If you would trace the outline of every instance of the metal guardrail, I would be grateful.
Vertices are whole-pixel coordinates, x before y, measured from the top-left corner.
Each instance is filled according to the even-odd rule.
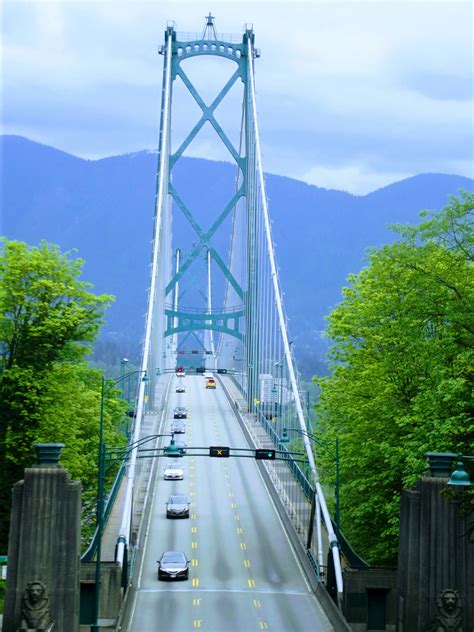
[[[301,486],[304,493],[311,503],[314,493],[314,489],[309,481],[299,466],[289,452],[285,446],[280,444],[280,439],[272,426],[268,421],[262,411],[258,408],[257,412],[257,416],[261,425],[262,425],[274,444],[278,446],[278,449],[285,453],[285,457],[287,464],[298,482]]]
[[[104,530],[105,528],[109,517],[112,511],[114,503],[118,493],[122,479],[125,473],[126,468],[125,463],[122,463],[118,471],[105,506],[104,513]],[[81,561],[85,562],[89,562],[93,560],[97,549],[98,531],[97,527],[90,544],[86,551],[81,555]]]

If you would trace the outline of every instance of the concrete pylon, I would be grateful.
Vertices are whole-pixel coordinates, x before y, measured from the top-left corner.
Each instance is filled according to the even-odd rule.
[[[25,469],[24,479],[14,484],[8,556],[8,569],[3,632],[40,628],[57,632],[75,632],[79,631],[81,485],[79,481],[72,481],[67,471],[58,464],[59,456],[63,444],[41,444],[36,446],[39,462],[37,466]]]
[[[474,627],[474,543],[472,539],[474,516],[461,492],[447,487],[452,458],[457,455],[447,453],[448,472],[432,469],[431,476],[421,478],[414,489],[403,491],[401,497],[401,516],[398,567],[398,632],[415,632],[437,630],[469,631]],[[447,456],[435,453],[435,457]]]

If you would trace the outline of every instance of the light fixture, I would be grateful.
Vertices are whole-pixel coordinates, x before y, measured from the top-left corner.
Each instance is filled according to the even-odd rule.
[[[471,486],[471,484],[468,472],[464,469],[464,465],[462,461],[458,461],[456,465],[456,469],[452,473],[450,478],[447,484],[451,486]]]

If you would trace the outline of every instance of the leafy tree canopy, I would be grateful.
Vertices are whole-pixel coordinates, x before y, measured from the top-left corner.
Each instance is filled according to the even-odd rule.
[[[3,550],[6,546],[11,487],[23,474],[23,469],[35,462],[32,443],[56,441],[66,443],[63,462],[74,476],[81,479],[86,490],[94,486],[96,474],[96,459],[90,455],[97,455],[101,381],[101,373],[88,368],[83,360],[101,325],[105,310],[113,298],[107,295],[97,296],[90,292],[90,285],[78,279],[83,263],[80,259],[72,259],[69,253],[62,254],[57,247],[44,243],[37,247],[30,247],[24,243],[3,239],[0,254],[0,499],[3,508],[0,524],[0,545]],[[115,389],[107,399],[105,426],[106,438],[117,442],[118,436],[114,428],[118,420],[124,417]]]
[[[391,563],[396,561],[400,490],[411,486],[426,468],[425,451],[472,453],[474,435],[472,382],[474,362],[473,342],[474,330],[473,224],[474,194],[463,193],[458,197],[453,197],[441,213],[422,213],[423,220],[418,226],[396,227],[402,237],[398,242],[369,252],[369,266],[350,278],[350,286],[343,290],[344,299],[329,316],[328,334],[332,340],[331,356],[332,376],[318,379],[321,389],[319,408],[320,425],[328,438],[340,437],[342,527],[351,542],[367,561],[374,563]]]

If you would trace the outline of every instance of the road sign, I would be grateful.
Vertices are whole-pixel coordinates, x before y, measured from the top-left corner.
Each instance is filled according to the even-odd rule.
[[[255,458],[258,460],[274,460],[276,456],[276,451],[274,450],[256,449],[255,452]]]
[[[214,457],[225,458],[230,456],[230,449],[229,447],[217,446],[210,446],[209,451],[209,455],[210,457]]]

